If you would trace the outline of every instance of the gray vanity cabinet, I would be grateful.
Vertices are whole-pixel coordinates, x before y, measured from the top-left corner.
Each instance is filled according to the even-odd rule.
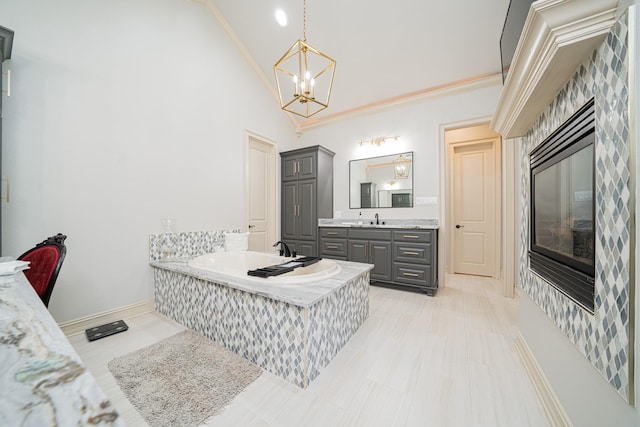
[[[396,229],[384,229],[361,227],[352,228],[340,227],[320,227],[320,256],[329,258],[374,264],[374,268],[371,272],[371,282],[400,287],[406,287],[419,289],[432,296],[437,292],[438,279],[437,270],[437,229],[422,229],[418,230]]]
[[[375,265],[371,272],[371,280],[392,281],[392,254],[391,231],[385,230],[354,229],[349,231],[348,250],[348,260],[358,262],[369,263]]]
[[[320,227],[320,246],[319,250],[322,255],[332,259],[347,260],[348,251],[347,238],[347,228],[330,228]]]
[[[282,216],[282,239],[289,240],[317,240],[317,215],[313,214],[316,210],[317,196],[316,194],[317,186],[315,180],[297,181],[283,182],[282,187],[282,197],[283,201]]]
[[[302,151],[298,150],[293,150],[296,152],[281,153],[282,159],[282,181],[296,181],[302,179],[311,179],[317,177],[318,157],[317,151],[312,150],[310,151],[306,150]],[[288,154],[285,157],[284,154]]]
[[[281,153],[281,174],[282,178],[281,197],[281,240],[300,255],[313,256],[318,256],[318,217],[333,217],[333,159],[334,153],[320,146],[314,146]]]
[[[371,182],[360,183],[361,204],[360,205],[361,208],[370,208],[377,207],[376,196],[376,184]]]

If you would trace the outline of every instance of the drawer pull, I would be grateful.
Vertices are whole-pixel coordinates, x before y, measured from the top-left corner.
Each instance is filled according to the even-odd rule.
[[[420,236],[414,235],[403,235],[403,238],[418,239],[419,237]]]
[[[326,248],[329,249],[338,249],[338,246],[334,245],[327,245]]]
[[[411,251],[403,251],[403,255],[420,255],[420,253]]]
[[[327,232],[327,235],[338,235],[338,233],[336,232]]]
[[[415,277],[419,277],[419,274],[403,272],[403,276]]]

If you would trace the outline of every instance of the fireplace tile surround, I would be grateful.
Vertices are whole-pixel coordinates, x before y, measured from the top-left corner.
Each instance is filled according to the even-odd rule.
[[[520,160],[521,182],[520,206],[521,214],[519,259],[519,282],[522,289],[546,314],[623,398],[631,404],[633,363],[630,287],[631,271],[631,158],[629,132],[628,65],[628,17],[626,12],[617,22],[600,47],[585,60],[569,81],[522,139],[522,156]],[[596,285],[595,314],[591,315],[528,268],[529,220],[529,152],[541,142],[593,96],[595,98],[596,112],[595,172],[596,176]]]

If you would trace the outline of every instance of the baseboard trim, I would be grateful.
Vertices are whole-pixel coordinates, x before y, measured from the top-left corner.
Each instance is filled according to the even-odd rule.
[[[559,427],[573,427],[573,424],[561,404],[531,350],[519,331],[515,340],[515,347],[524,365],[526,371],[532,382],[537,394],[540,399],[545,412],[552,426]]]
[[[154,300],[147,300],[141,302],[117,308],[85,317],[58,324],[60,328],[67,337],[81,333],[89,328],[118,320],[130,318],[155,311],[155,304]]]

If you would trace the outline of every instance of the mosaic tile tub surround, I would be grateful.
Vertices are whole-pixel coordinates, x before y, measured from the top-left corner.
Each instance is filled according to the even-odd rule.
[[[625,14],[616,24],[600,48],[585,60],[570,80],[524,138],[521,162],[521,238],[519,279],[523,289],[626,401],[630,401],[632,386],[632,343],[630,270],[631,266],[631,188],[628,81],[628,18]],[[528,269],[530,179],[529,174],[529,153],[593,96],[595,100],[596,120],[595,160],[596,189],[596,216],[595,315],[590,314]]]
[[[304,307],[239,290],[219,283],[211,282],[165,268],[154,268],[156,310],[183,325],[199,332],[266,370],[302,388],[306,388],[337,354],[369,315],[369,271],[364,272],[349,280],[342,287],[310,307]]]
[[[176,244],[176,258],[191,258],[203,254],[215,252],[216,248],[224,247],[225,239],[225,233],[239,233],[238,229],[232,230],[219,230],[197,231],[180,232],[176,233],[174,240]],[[161,247],[163,243],[164,235],[160,233],[149,235],[149,261],[152,262],[161,260]]]
[[[335,276],[321,281],[297,285],[269,286],[247,280],[235,279],[213,272],[207,272],[190,267],[186,262],[159,262],[151,257],[154,270],[154,297],[157,311],[221,344],[264,369],[303,388],[307,387],[331,361],[369,316],[369,279],[370,265],[338,261],[342,271]],[[187,243],[186,247],[197,247],[200,243]],[[202,242],[200,233],[190,234]],[[192,253],[195,257],[203,253]]]

